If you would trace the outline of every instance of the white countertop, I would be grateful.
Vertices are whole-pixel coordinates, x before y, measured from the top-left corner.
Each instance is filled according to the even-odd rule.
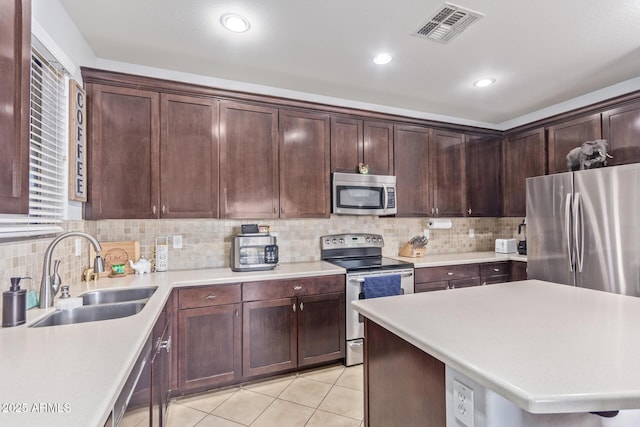
[[[527,255],[520,255],[516,253],[503,254],[492,252],[471,252],[467,253],[437,254],[428,254],[422,257],[415,258],[407,257],[393,256],[392,258],[408,262],[414,263],[415,268],[442,266],[492,262],[505,261],[511,260],[516,261],[527,262]]]
[[[601,411],[640,408],[640,370],[638,364],[640,353],[639,327],[640,323],[640,298],[625,296],[535,280],[357,301],[352,304],[362,314],[458,371],[513,402],[526,411],[533,413],[560,413]]]
[[[237,273],[225,268],[165,272],[137,276],[133,275],[115,279],[105,278],[94,284],[86,285],[86,290],[119,287],[135,287],[157,285],[158,289],[141,312],[133,316],[112,320],[51,327],[29,328],[30,323],[55,309],[29,309],[26,325],[9,328],[0,328],[0,426],[102,426],[134,364],[173,288],[185,286],[231,283],[343,274],[346,270],[324,262],[281,264],[271,271]]]

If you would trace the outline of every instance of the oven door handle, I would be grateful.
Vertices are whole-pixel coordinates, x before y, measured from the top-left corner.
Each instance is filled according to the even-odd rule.
[[[363,283],[365,279],[361,277],[357,277],[355,278],[350,278],[349,281],[352,282]],[[413,276],[413,273],[404,273],[400,276],[404,278]]]

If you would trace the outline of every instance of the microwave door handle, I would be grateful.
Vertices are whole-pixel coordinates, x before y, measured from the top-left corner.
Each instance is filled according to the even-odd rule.
[[[383,185],[383,195],[384,199],[383,208],[386,212],[388,205],[388,193],[387,186],[385,185]]]

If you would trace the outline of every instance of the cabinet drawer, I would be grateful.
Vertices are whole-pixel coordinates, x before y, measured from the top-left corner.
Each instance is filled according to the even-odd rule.
[[[508,275],[501,275],[497,276],[493,276],[487,277],[481,279],[482,285],[487,285],[492,284],[509,282],[510,276]]]
[[[283,298],[330,293],[345,291],[345,275],[333,275],[320,277],[253,282],[243,284],[243,301],[267,300],[272,299]]]
[[[509,261],[504,262],[486,263],[480,265],[480,276],[484,278],[484,277],[493,276],[507,275],[510,273],[509,268]]]
[[[179,289],[178,293],[179,309],[193,308],[229,304],[236,303],[241,301],[241,289],[240,284],[227,285],[207,286]]]
[[[448,281],[437,281],[439,282],[419,283],[415,283],[414,288],[415,293],[435,291],[448,289],[448,285],[449,285]]]
[[[438,281],[462,279],[466,278],[479,277],[479,269],[478,264],[469,264],[465,265],[459,265],[436,267],[431,267],[415,269],[415,282],[418,283],[434,282]]]
[[[453,280],[449,281],[449,288],[453,289],[460,288],[476,286],[479,286],[481,283],[479,276],[474,278],[468,278]]]

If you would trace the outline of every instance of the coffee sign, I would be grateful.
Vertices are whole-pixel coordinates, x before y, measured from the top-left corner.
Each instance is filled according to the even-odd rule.
[[[86,202],[87,200],[86,150],[87,146],[86,139],[86,93],[77,81],[70,79],[70,105],[69,114],[70,118],[69,129],[69,199],[77,201]]]

